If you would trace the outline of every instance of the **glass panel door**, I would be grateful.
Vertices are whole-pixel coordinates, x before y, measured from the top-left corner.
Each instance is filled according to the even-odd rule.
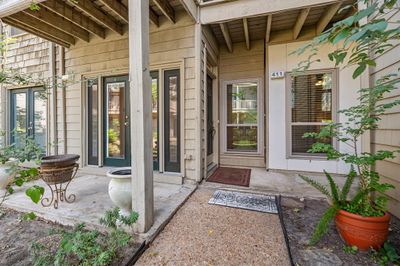
[[[98,159],[99,135],[98,129],[99,127],[99,110],[98,101],[99,95],[98,78],[88,80],[88,89],[87,93],[88,97],[88,152],[88,163],[91,165],[98,165],[99,161]]]
[[[258,84],[255,82],[243,82],[241,83],[236,83],[228,84],[226,90],[226,151],[231,152],[257,152],[259,147],[258,146]]]
[[[47,98],[46,91],[41,88],[27,88],[29,89],[13,90],[12,89],[10,97],[11,109],[10,115],[11,143],[14,143],[18,146],[24,145],[24,139],[28,137],[34,138],[37,144],[41,146],[45,150],[47,143],[47,126],[46,122],[47,112]]]
[[[28,136],[28,105],[28,90],[17,90],[11,92],[11,123],[10,127],[12,132],[11,133],[11,143],[15,143],[18,146],[24,145],[21,142],[24,138]]]
[[[170,172],[180,172],[180,120],[179,116],[180,110],[179,105],[180,98],[179,94],[180,86],[180,77],[179,70],[168,70],[164,72],[164,120],[165,124],[164,129],[164,135],[165,167],[165,171]]]
[[[33,93],[33,124],[32,133],[37,144],[41,146],[42,147],[46,147],[47,133],[46,116],[47,110],[47,106],[46,102],[47,102],[46,92],[43,90],[34,90]]]
[[[104,163],[108,166],[126,166],[130,165],[129,117],[128,92],[128,76],[122,76],[120,77],[110,77],[104,79],[104,148]]]
[[[159,170],[159,76],[158,71],[153,71],[155,72],[151,72],[152,86],[152,140],[152,144],[153,164],[153,170]]]

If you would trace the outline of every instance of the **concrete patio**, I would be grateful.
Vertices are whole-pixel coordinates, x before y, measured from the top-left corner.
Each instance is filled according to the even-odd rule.
[[[38,180],[27,184],[20,188],[16,188],[15,192],[7,198],[3,204],[4,207],[23,212],[33,212],[38,216],[44,219],[71,226],[78,223],[85,223],[90,228],[105,229],[99,224],[99,219],[104,215],[105,211],[114,207],[108,195],[108,184],[110,179],[106,176],[81,174],[79,174],[71,183],[68,189],[68,192],[76,195],[76,200],[72,203],[60,202],[57,210],[53,206],[47,207],[43,207],[40,203],[36,204],[31,201],[25,194],[25,189],[30,186],[37,185],[45,187],[45,192],[44,197],[50,197],[50,190],[42,180]],[[151,241],[169,220],[196,188],[196,185],[181,185],[161,183],[154,182],[154,213],[155,219],[152,227],[147,233],[138,235],[141,240]]]

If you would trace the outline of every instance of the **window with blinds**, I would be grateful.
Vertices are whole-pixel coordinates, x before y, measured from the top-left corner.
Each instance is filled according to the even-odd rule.
[[[308,151],[317,140],[303,137],[304,134],[310,132],[319,132],[322,127],[332,121],[336,112],[335,108],[336,78],[336,74],[334,70],[327,71],[307,72],[304,74],[295,76],[287,75],[287,85],[289,88],[288,96],[289,95],[288,103],[289,107],[288,113],[289,117],[288,121],[289,151],[289,156],[324,156],[324,154],[307,153]],[[321,142],[333,144],[333,140],[331,138],[317,141]]]

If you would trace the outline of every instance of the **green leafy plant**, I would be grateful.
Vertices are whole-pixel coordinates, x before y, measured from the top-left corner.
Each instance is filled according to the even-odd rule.
[[[358,251],[358,250],[357,246],[350,246],[344,245],[343,247],[343,251],[350,254],[354,254],[353,255],[357,253]]]
[[[313,138],[317,141],[308,152],[315,153],[325,153],[328,160],[340,160],[349,165],[351,169],[346,179],[345,185],[340,190],[330,174],[324,172],[329,184],[329,188],[305,176],[300,177],[330,199],[332,205],[323,215],[309,243],[316,244],[326,231],[331,220],[335,217],[339,209],[363,216],[383,216],[387,209],[386,205],[387,199],[384,194],[388,189],[394,188],[391,184],[380,182],[380,176],[374,167],[378,161],[395,158],[399,150],[380,150],[368,152],[361,152],[360,145],[362,136],[372,130],[376,130],[383,115],[392,108],[400,105],[400,100],[396,99],[383,101],[386,95],[398,88],[400,82],[398,70],[380,78],[370,87],[359,89],[359,102],[355,106],[339,111],[346,118],[344,122],[332,122],[325,126],[318,132],[305,133],[304,138]],[[388,22],[388,15],[399,10],[395,0],[372,1],[360,0],[355,4],[344,7],[341,11],[351,9],[357,10],[353,15],[333,24],[333,26],[293,53],[299,55],[309,52],[309,57],[300,63],[294,71],[295,75],[307,70],[315,62],[321,61],[316,58],[319,46],[328,44],[335,49],[328,55],[328,59],[335,63],[335,67],[353,67],[353,80],[366,73],[368,66],[376,66],[375,58],[392,48],[400,38],[400,29],[398,22]],[[343,152],[332,145],[332,138],[350,148],[352,152]],[[354,196],[350,198],[347,197],[355,177],[359,180],[359,186]],[[389,23],[393,25],[389,28]]]
[[[377,263],[382,266],[390,265],[388,264],[390,263],[394,265],[400,265],[400,255],[398,254],[397,254],[396,250],[389,242],[385,242],[383,246],[380,250],[376,251],[377,250],[372,250],[372,257],[376,263]]]
[[[119,208],[115,208],[106,212],[103,218],[100,219],[100,223],[110,229],[109,233],[103,234],[96,230],[87,230],[85,224],[79,224],[69,231],[64,230],[51,232],[54,234],[61,234],[61,239],[54,255],[47,252],[42,244],[36,242],[31,245],[31,255],[35,266],[44,265],[69,265],[73,264],[90,266],[95,265],[110,265],[117,256],[119,251],[124,247],[128,245],[132,238],[127,232],[120,228],[120,225],[132,226],[137,221],[138,215],[135,211],[128,216],[124,216],[120,214]]]

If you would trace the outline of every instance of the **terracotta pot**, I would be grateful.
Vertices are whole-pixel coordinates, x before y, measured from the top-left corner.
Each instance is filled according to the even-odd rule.
[[[359,250],[367,250],[370,248],[379,249],[387,239],[389,226],[390,216],[389,212],[384,214],[386,215],[379,217],[365,217],[342,210],[340,210],[336,216],[335,221],[337,229],[342,239],[350,246],[357,246]]]

